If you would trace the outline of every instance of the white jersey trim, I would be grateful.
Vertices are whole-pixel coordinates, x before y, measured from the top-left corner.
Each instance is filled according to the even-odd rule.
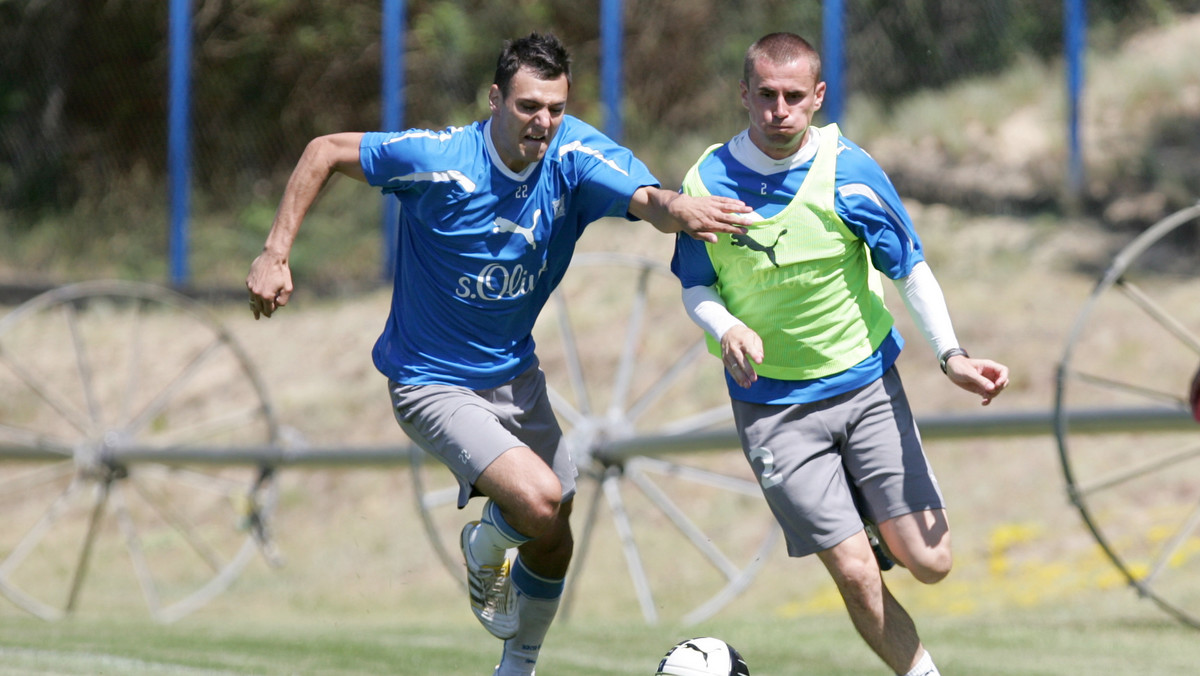
[[[494,167],[510,179],[517,182],[523,182],[535,171],[541,160],[533,162],[520,172],[513,172],[502,160],[497,149],[496,149],[490,132],[492,124],[492,120],[490,118],[484,123],[483,132],[487,154]]]
[[[386,140],[380,144],[382,146],[412,138],[428,138],[435,139],[442,142],[449,140],[455,134],[463,131],[464,127],[451,127],[444,131],[424,130],[412,130]]]
[[[628,177],[628,172],[623,169],[613,161],[605,157],[603,153],[589,146],[583,145],[581,141],[577,140],[560,147],[558,153],[560,158],[569,152],[580,152],[596,158],[606,165],[623,175]]]
[[[761,175],[768,175],[786,172],[806,164],[814,159],[820,144],[820,130],[814,126],[810,126],[805,141],[796,152],[785,158],[778,160],[769,157],[758,148],[749,137],[748,130],[743,130],[728,143],[730,154],[739,162],[749,169]]]
[[[468,192],[474,192],[477,185],[461,172],[454,170],[444,171],[420,172],[411,174],[393,177],[387,180],[389,183],[396,182],[418,182],[422,181],[431,182],[457,182]]]

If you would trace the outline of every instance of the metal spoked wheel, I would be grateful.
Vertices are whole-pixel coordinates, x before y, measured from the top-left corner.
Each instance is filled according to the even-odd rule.
[[[1118,254],[1088,299],[1071,332],[1059,367],[1055,413],[1055,429],[1069,494],[1099,544],[1132,586],[1177,618],[1200,629],[1200,424],[1193,420],[1188,407],[1189,386],[1200,365],[1200,209],[1199,204],[1168,217],[1136,238]]]
[[[263,385],[242,350],[206,310],[185,297],[159,287],[123,282],[91,282],[55,289],[26,302],[0,320],[0,460],[0,511],[0,591],[19,607],[49,621],[71,614],[95,588],[95,600],[107,607],[120,604],[136,584],[155,619],[172,622],[199,607],[228,586],[256,551],[256,543],[266,543],[265,520],[274,502],[273,472],[269,467],[224,467],[176,458],[174,453],[201,445],[276,445],[278,428]]]
[[[667,619],[687,624],[704,620],[736,597],[750,584],[778,539],[779,531],[763,502],[761,491],[738,448],[720,364],[707,356],[702,335],[681,311],[678,282],[662,264],[640,257],[617,254],[580,254],[542,316],[534,333],[555,409],[581,474],[573,517],[576,547],[562,614],[569,614],[578,597],[590,608],[617,607],[635,600],[648,624]],[[456,539],[463,522],[478,516],[473,506],[466,515],[454,508],[458,489],[451,475],[414,446],[413,475],[420,512],[433,546],[451,574],[461,581],[464,574]],[[627,569],[632,588],[614,588],[612,570]]]

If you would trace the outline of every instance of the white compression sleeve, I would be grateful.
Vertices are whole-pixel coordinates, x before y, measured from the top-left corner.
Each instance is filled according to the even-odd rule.
[[[911,273],[907,276],[894,281],[915,323],[933,349],[935,356],[941,356],[946,350],[959,346],[942,290],[928,264],[923,261],[915,265]]]
[[[689,317],[701,328],[719,341],[731,327],[744,324],[728,311],[723,301],[713,287],[699,285],[684,288],[682,292],[683,303]]]

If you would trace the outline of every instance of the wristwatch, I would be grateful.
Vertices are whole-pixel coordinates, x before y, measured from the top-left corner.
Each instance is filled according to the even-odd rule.
[[[947,371],[947,363],[950,358],[954,356],[961,356],[969,358],[969,354],[962,347],[954,347],[946,350],[940,354],[938,358],[941,370],[945,374]]]

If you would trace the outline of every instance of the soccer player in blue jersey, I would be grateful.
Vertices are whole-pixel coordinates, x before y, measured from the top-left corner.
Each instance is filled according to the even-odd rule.
[[[1008,368],[991,360],[971,358],[958,344],[941,290],[923,256],[921,243],[895,190],[878,164],[833,125],[818,128],[810,124],[826,93],[817,52],[802,37],[779,32],[763,37],[747,50],[740,90],[750,126],[725,144],[708,149],[684,178],[686,194],[736,197],[753,209],[747,234],[720,235],[714,243],[678,238],[672,267],[684,287],[683,300],[688,313],[709,335],[710,350],[723,359],[739,437],[770,507],[784,531],[790,556],[817,555],[835,580],[857,631],[896,674],[930,676],[938,673],[909,616],[890,593],[880,573],[895,559],[924,584],[944,579],[951,567],[950,533],[940,489],[928,463],[894,363],[904,343],[883,303],[879,272],[892,279],[950,381],[990,403],[1008,384]]]
[[[247,282],[254,317],[268,317],[287,303],[293,289],[287,258],[302,221],[324,184],[336,172],[374,185],[401,202],[392,311],[372,353],[375,365],[387,378],[397,422],[413,440],[450,467],[460,482],[459,508],[475,494],[488,497],[481,520],[467,524],[461,534],[473,611],[488,630],[506,643],[495,676],[532,675],[544,638],[556,612],[572,550],[569,518],[577,474],[550,406],[530,333],[538,314],[567,269],[578,238],[588,224],[604,217],[642,218],[662,231],[715,240],[717,233],[740,233],[746,207],[734,198],[695,198],[665,190],[634,155],[585,123],[565,114],[571,78],[569,55],[556,36],[535,34],[505,43],[489,94],[490,118],[464,127],[384,133],[341,133],[310,141],[288,183],[262,253],[253,261]],[[519,550],[515,560],[505,558],[510,547]]]

